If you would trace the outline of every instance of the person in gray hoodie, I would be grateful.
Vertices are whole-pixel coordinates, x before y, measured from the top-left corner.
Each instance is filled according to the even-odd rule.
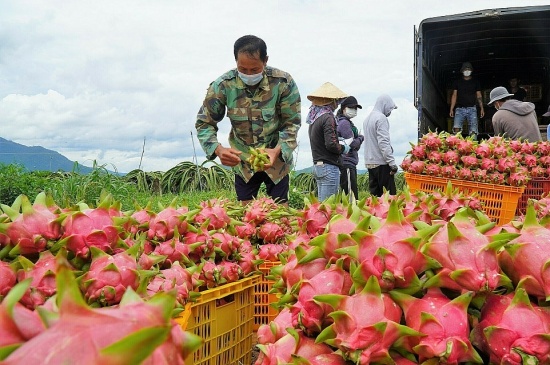
[[[393,149],[390,142],[389,125],[388,118],[393,110],[398,108],[389,95],[382,94],[377,100],[372,111],[363,123],[365,149],[364,150],[365,164],[368,170],[369,182],[369,190],[371,194],[379,197],[383,195],[384,189],[388,190],[391,195],[396,195],[396,189],[394,175],[398,169],[397,165],[393,156]]]
[[[497,111],[492,118],[492,123],[495,135],[500,135],[512,139],[517,139],[526,140],[530,142],[542,141],[542,137],[539,128],[534,104],[529,102],[523,102],[513,99],[514,94],[509,93],[505,87],[500,86],[493,89],[490,93],[490,100],[488,105],[493,105]]]

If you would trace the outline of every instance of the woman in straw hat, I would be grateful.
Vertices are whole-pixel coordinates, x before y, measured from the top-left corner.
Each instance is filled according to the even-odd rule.
[[[341,153],[349,153],[350,147],[343,141],[338,141],[337,128],[334,113],[340,101],[348,96],[342,91],[332,84],[327,82],[306,97],[312,102],[306,121],[309,126],[309,136],[314,166],[313,167],[313,174],[317,183],[319,200],[322,201],[338,192],[340,177]]]

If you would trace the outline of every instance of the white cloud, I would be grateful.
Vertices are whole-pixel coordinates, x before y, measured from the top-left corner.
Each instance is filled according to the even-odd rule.
[[[126,172],[141,166],[144,170],[165,171],[182,161],[191,160],[194,154],[191,140],[196,114],[210,82],[234,66],[232,43],[243,34],[256,34],[267,42],[270,65],[290,72],[299,86],[303,102],[304,122],[309,104],[305,96],[326,81],[330,81],[346,92],[355,95],[364,107],[356,118],[359,125],[368,114],[368,108],[380,93],[390,93],[400,108],[390,117],[392,141],[398,159],[409,149],[409,141],[416,139],[416,111],[413,105],[412,51],[413,27],[425,18],[494,7],[518,6],[517,0],[488,0],[482,5],[453,0],[444,3],[434,0],[415,2],[391,0],[375,4],[358,0],[289,0],[187,1],[165,0],[152,2],[143,0],[97,1],[24,0],[2,4],[0,15],[0,113],[1,137],[26,145],[40,145],[57,151],[84,164],[114,165],[119,171]],[[306,123],[299,132],[298,169],[312,164]],[[226,142],[230,123],[220,122],[219,140]],[[204,155],[193,132],[199,162],[204,160]],[[528,5],[543,5],[544,1],[530,0]],[[144,136],[147,140],[141,160]]]

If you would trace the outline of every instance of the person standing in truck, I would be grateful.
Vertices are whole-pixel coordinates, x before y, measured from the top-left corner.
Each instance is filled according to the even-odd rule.
[[[513,77],[508,80],[509,86],[508,91],[514,96],[511,98],[520,101],[524,102],[527,95],[527,91],[523,88],[518,85],[520,81],[517,77]]]
[[[388,118],[392,112],[397,107],[390,96],[383,94],[376,101],[372,111],[364,122],[363,127],[365,139],[365,147],[364,151],[365,165],[368,169],[369,185],[369,190],[371,194],[378,197],[382,196],[385,188],[392,195],[396,195],[396,188],[394,176],[398,169],[397,165],[393,156],[393,149],[390,142],[389,123]]]
[[[449,116],[454,118],[453,129],[454,133],[458,133],[462,131],[464,121],[468,121],[468,134],[477,136],[478,132],[478,118],[476,104],[480,109],[480,117],[483,118],[485,114],[483,104],[480,84],[478,80],[472,77],[473,68],[470,62],[464,62],[460,70],[462,77],[454,81],[452,85],[452,92]]]
[[[237,199],[245,204],[256,197],[262,184],[265,184],[268,196],[281,203],[287,204],[289,188],[289,173],[293,163],[293,152],[297,146],[297,134],[301,124],[301,100],[297,85],[289,73],[266,65],[268,60],[266,43],[261,39],[252,35],[245,35],[234,42],[234,53],[236,68],[227,72],[211,83],[197,117],[195,125],[198,138],[207,158],[212,160],[218,157],[223,165],[232,167],[235,174],[235,187]],[[264,148],[269,157],[269,162],[264,167],[264,171],[256,171],[247,160],[251,148]],[[225,117],[226,113],[231,125],[228,141],[230,147],[224,147],[217,137],[218,125]]]
[[[346,154],[342,154],[342,164],[340,168],[340,187],[345,193],[349,195],[353,192],[355,199],[358,200],[357,173],[357,166],[359,161],[358,152],[365,137],[360,134],[357,128],[354,124],[351,119],[357,115],[357,109],[363,109],[354,96],[350,96],[343,100],[336,114],[337,120],[337,130],[339,139],[350,145],[350,151]]]
[[[310,126],[308,131],[313,161],[313,175],[317,184],[318,194],[318,199],[322,201],[338,192],[340,177],[341,155],[346,154],[350,151],[350,146],[343,141],[339,141],[337,133],[337,128],[334,113],[340,101],[349,96],[328,81],[306,97],[312,102],[307,116],[306,123]]]
[[[505,87],[499,86],[490,91],[490,100],[488,105],[493,105],[497,111],[492,118],[493,128],[496,135],[504,136],[505,138],[525,140],[531,142],[542,141],[541,133],[539,128],[534,104],[529,102],[523,102],[513,99],[514,94],[509,93]]]

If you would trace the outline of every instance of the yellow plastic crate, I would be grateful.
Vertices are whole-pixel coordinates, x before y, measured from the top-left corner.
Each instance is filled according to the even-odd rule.
[[[477,197],[483,204],[483,208],[489,218],[495,221],[500,225],[508,223],[514,218],[519,199],[523,194],[525,187],[516,187],[483,183],[456,179],[450,179],[410,173],[405,173],[405,179],[411,192],[421,191],[429,193],[438,190],[444,191],[447,186],[447,182],[451,181],[452,186],[467,194],[477,192]]]
[[[278,315],[279,311],[270,304],[274,303],[278,301],[277,295],[269,293],[275,281],[268,280],[264,277],[269,274],[272,267],[278,266],[282,263],[279,261],[266,261],[259,266],[259,269],[262,273],[260,282],[255,286],[254,307],[254,328],[255,332],[262,324],[268,324]]]
[[[255,275],[244,279],[202,292],[196,302],[191,303],[191,311],[187,320],[182,316],[175,320],[188,331],[202,338],[204,342],[202,346],[185,360],[185,365],[231,365],[250,364],[252,360],[252,343],[254,316],[254,289],[261,279],[260,275]]]

